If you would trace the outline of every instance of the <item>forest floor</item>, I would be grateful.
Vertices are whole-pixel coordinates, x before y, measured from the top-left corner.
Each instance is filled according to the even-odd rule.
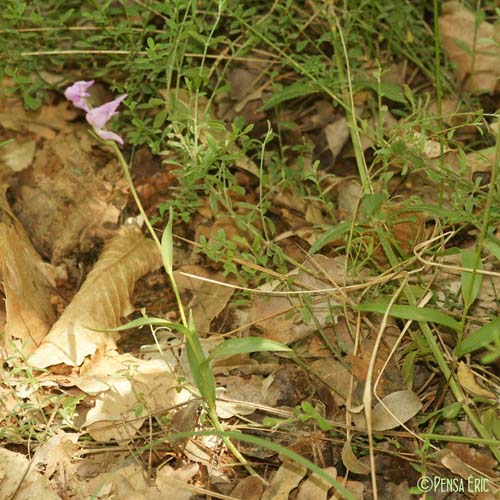
[[[202,499],[282,500],[500,498],[500,203],[498,169],[500,161],[500,22],[495,3],[417,2],[278,2],[184,1],[24,2],[9,0],[2,14],[2,95],[0,99],[0,441],[0,499]]]

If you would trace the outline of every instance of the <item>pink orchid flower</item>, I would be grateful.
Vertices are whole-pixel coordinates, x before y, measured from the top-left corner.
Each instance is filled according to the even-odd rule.
[[[127,93],[110,102],[104,104],[96,108],[91,108],[86,99],[90,95],[87,91],[94,83],[94,81],[78,81],[66,89],[64,94],[67,99],[72,102],[75,107],[85,110],[87,112],[86,117],[87,121],[93,128],[96,134],[103,140],[112,140],[123,145],[123,139],[117,134],[111,131],[105,130],[104,127],[111,117],[117,114],[116,110],[121,102],[127,97]]]
[[[88,112],[90,109],[87,102],[85,98],[91,95],[87,91],[94,83],[94,81],[78,81],[69,87],[65,90],[64,94],[67,99],[72,102],[75,107],[82,109]]]
[[[87,122],[91,125],[98,136],[104,140],[113,140],[123,145],[123,139],[117,134],[111,131],[102,129],[112,116],[118,114],[116,110],[120,104],[128,95],[124,94],[116,99],[88,111],[86,115]]]

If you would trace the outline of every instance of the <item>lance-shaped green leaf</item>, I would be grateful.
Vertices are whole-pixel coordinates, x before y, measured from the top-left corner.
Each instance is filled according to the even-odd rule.
[[[265,351],[276,352],[291,352],[292,350],[283,344],[275,341],[259,337],[245,337],[247,338],[233,339],[229,339],[222,342],[213,349],[207,359],[209,361],[219,358],[239,354]]]
[[[489,344],[500,340],[500,317],[499,317],[473,332],[458,345],[455,351],[456,356],[460,357],[483,348]]]
[[[454,319],[450,316],[438,310],[430,308],[421,308],[416,306],[404,305],[393,305],[390,310],[389,314],[394,317],[407,320],[430,322],[448,327],[458,332],[461,328],[459,322]],[[355,310],[365,312],[371,312],[384,314],[389,306],[387,302],[374,302],[372,303],[361,304],[355,307]]]
[[[206,357],[195,329],[194,322],[190,311],[188,332],[186,336],[186,353],[194,382],[202,397],[210,409],[215,408],[216,392],[216,386],[215,379],[209,365],[206,361]]]
[[[468,309],[475,301],[480,291],[482,280],[482,274],[466,271],[461,272],[461,287],[465,308]],[[481,270],[482,268],[482,264],[480,260],[476,261],[476,251],[472,250],[461,250],[461,264],[463,268]]]
[[[161,318],[151,317],[143,317],[132,320],[121,326],[109,329],[93,329],[96,331],[123,331],[128,329],[137,328],[148,325],[154,326],[158,326],[173,329],[179,331],[184,334],[189,330],[180,323],[174,323],[167,320]]]

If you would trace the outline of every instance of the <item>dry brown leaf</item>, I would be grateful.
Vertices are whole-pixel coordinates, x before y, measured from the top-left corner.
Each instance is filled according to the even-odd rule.
[[[466,155],[467,171],[467,175],[470,180],[474,179],[477,175],[482,173],[483,177],[491,172],[492,165],[495,160],[495,147],[492,147],[484,149],[478,151],[474,151]]]
[[[120,500],[124,500],[132,498],[135,500],[156,500],[161,498],[159,490],[147,477],[142,467],[138,463],[133,463],[119,469],[111,475],[107,474],[101,479],[104,481],[102,492],[100,489],[99,494],[106,494],[106,498]]]
[[[94,141],[84,128],[74,128],[68,133],[59,133],[54,140],[45,142],[43,148],[37,154],[33,163],[30,176],[20,187],[12,186],[11,191],[15,200],[14,209],[20,220],[29,230],[33,243],[40,252],[54,263],[76,250],[83,252],[89,252],[95,244],[95,240],[109,238],[116,230],[121,207],[126,203],[126,183],[117,160],[112,160],[104,165],[98,165],[101,161]]]
[[[234,400],[242,402],[219,401],[217,405],[217,413],[220,418],[230,418],[236,415],[249,415],[255,412],[256,408],[244,403],[251,403],[263,405],[266,404],[264,381],[263,377],[259,376],[253,376],[247,378],[236,376],[231,376],[227,377],[223,377],[218,381],[227,387],[222,396],[226,399]]]
[[[493,457],[486,453],[484,453],[477,449],[468,445],[460,443],[450,443],[446,446],[461,461],[468,466],[491,477],[498,477],[498,473],[494,470],[498,467],[498,462]]]
[[[403,380],[398,362],[397,356],[392,356],[386,366],[386,361],[389,357],[391,352],[391,342],[396,338],[399,333],[399,329],[395,326],[388,326],[384,334],[384,342],[379,346],[378,353],[374,366],[374,378],[380,377],[377,387],[377,391],[378,395],[383,397],[404,388]],[[370,337],[363,340],[360,344],[357,356],[349,355],[345,358],[351,362],[352,372],[355,378],[360,382],[365,382],[375,343],[374,339]]]
[[[230,371],[236,370],[240,373],[247,374],[251,374],[259,369],[259,362],[248,354],[239,354],[215,360],[212,364],[212,370],[215,375],[223,374],[228,375]]]
[[[382,223],[377,223],[385,234],[389,230],[388,238],[398,244],[404,255],[408,255],[412,254],[415,245],[424,241],[426,235],[425,218],[423,213],[414,209],[410,206],[406,207],[399,204],[392,204],[382,208],[381,212],[387,215],[386,225],[382,226]],[[379,241],[377,236],[374,236],[373,241],[376,246],[374,254],[379,263],[387,263],[387,258]]]
[[[351,378],[351,374],[344,364],[332,357],[320,359],[312,363],[311,367],[318,376],[328,384],[329,388],[331,388],[334,394],[335,401],[340,405],[344,404],[348,398]],[[353,389],[357,386],[354,382]]]
[[[332,485],[315,474],[311,474],[307,480],[302,483],[296,496],[295,500],[326,500],[328,492]],[[335,467],[328,467],[323,470],[335,480],[337,476],[337,471]]]
[[[187,483],[199,472],[199,464],[186,464],[188,465],[175,469],[166,464],[157,471],[155,484],[160,491],[160,498],[164,499],[189,500],[194,497],[193,489],[188,487]],[[124,499],[131,498],[126,496],[125,495]]]
[[[352,354],[354,350],[354,342],[353,338],[354,332],[351,332],[344,318],[340,318],[337,324],[326,326],[323,331],[324,336],[330,346],[338,346],[343,353]],[[320,336],[311,336],[302,343],[295,347],[297,354],[304,358],[323,358],[332,356],[331,350],[325,342]]]
[[[365,475],[370,473],[370,468],[358,459],[355,455],[352,450],[351,440],[349,438],[344,444],[342,450],[342,461],[346,468],[350,471],[356,474],[365,474]]]
[[[466,464],[458,457],[454,453],[449,450],[444,450],[440,453],[441,457],[441,462],[448,470],[464,479],[471,477],[479,478],[480,476],[476,473]]]
[[[379,500],[391,500],[395,499],[400,500],[411,500],[412,496],[409,489],[407,481],[404,481],[398,484],[391,482],[382,482],[382,484],[379,484]]]
[[[332,161],[334,162],[337,157],[348,140],[350,136],[349,130],[347,124],[347,120],[344,115],[337,120],[325,126],[323,130],[325,137],[327,146],[333,157]]]
[[[262,331],[265,337],[280,342],[289,343],[299,339],[295,333],[295,327],[293,313],[294,309],[287,298],[277,296],[269,297],[255,296],[252,301],[250,317],[258,321],[257,328]]]
[[[352,179],[342,179],[338,184],[335,189],[337,193],[337,202],[339,217],[343,220],[351,220],[354,216],[358,208],[362,190],[359,181]]]
[[[118,334],[114,332],[91,331],[118,327],[121,318],[133,310],[129,299],[136,281],[145,274],[159,268],[161,264],[161,255],[154,242],[145,238],[136,226],[123,227],[109,243],[77,294],[53,327],[38,349],[33,353],[29,360],[32,365],[41,368],[61,363],[73,366],[79,366],[86,356],[96,353],[97,349],[112,350],[116,347],[115,342]]]
[[[481,493],[477,493],[474,497],[473,500],[498,500],[498,495],[497,495],[492,492],[479,492]]]
[[[233,295],[234,289],[230,287],[204,281],[185,275],[184,273],[211,279],[215,281],[228,282],[228,279],[224,277],[222,273],[209,273],[205,268],[195,265],[186,265],[173,272],[178,286],[182,290],[188,290],[193,295],[188,307],[192,312],[197,332],[204,334],[209,332],[211,322],[224,310],[232,295]]]
[[[222,441],[214,436],[206,436],[201,439],[201,443],[199,444],[192,439],[188,440],[183,450],[186,457],[191,461],[202,464],[206,467],[212,484],[219,483],[226,485],[231,482],[223,470],[223,464],[219,462],[215,463],[213,458],[214,458],[215,449],[219,449],[221,445]]]
[[[17,140],[0,148],[0,161],[13,172],[21,172],[30,166],[34,158],[36,147],[36,142],[33,140]]]
[[[484,21],[476,27],[476,16],[457,0],[442,4],[442,14],[439,19],[439,27],[443,47],[448,57],[456,66],[456,72],[459,84],[465,81],[465,89],[474,93],[493,92],[497,84],[500,73],[500,52],[497,47],[500,37],[497,29],[491,24]],[[468,50],[463,47],[464,44]]]
[[[125,364],[128,366],[108,379],[108,389],[97,396],[95,406],[88,412],[83,426],[95,440],[101,442],[113,439],[121,443],[130,441],[149,415],[187,401],[190,397],[190,393],[185,390],[178,392],[178,384],[176,378],[171,372],[166,363],[161,360],[154,360],[146,361],[137,359],[135,364],[128,364],[128,356]]]
[[[228,80],[231,86],[230,95],[233,100],[238,101],[235,111],[240,113],[246,103],[252,100],[257,100],[261,98],[263,89],[260,87],[255,87],[260,77],[261,73],[251,69],[239,67],[237,67],[230,70],[228,76]]]
[[[337,318],[336,312],[339,308],[339,301],[332,298],[323,300],[314,300],[310,305],[311,313],[315,319],[307,323],[303,323],[301,299],[294,295],[286,297],[280,296],[258,296],[253,297],[250,317],[259,322],[255,326],[261,331],[266,338],[285,343],[290,343],[306,337],[317,330],[318,325],[324,326]],[[344,281],[344,257],[331,258],[320,255],[315,255],[310,257],[305,261],[301,270],[294,270],[288,274],[298,289],[311,290],[323,290],[335,287],[334,283],[350,284],[353,277],[351,273]],[[279,290],[284,291],[277,281],[264,285],[261,289],[270,291]]]
[[[50,478],[58,468],[61,472],[74,457],[79,447],[77,443],[80,433],[70,433],[60,430],[57,434],[49,438],[47,441],[37,448],[32,460],[32,467],[36,467],[42,464],[45,468],[45,477]]]
[[[115,500],[157,500],[161,499],[184,500],[191,500],[194,496],[192,489],[187,483],[198,471],[198,466],[194,463],[175,470],[168,466],[164,467],[158,471],[159,476],[155,482],[149,481],[146,473],[140,465],[134,463],[123,467],[122,467],[112,473],[101,474],[92,480],[94,484],[98,485],[100,480],[99,499],[104,494]]]
[[[290,492],[298,485],[306,473],[306,467],[300,464],[286,460],[279,468],[271,480],[269,486],[262,496],[261,500],[288,500]]]
[[[343,477],[338,477],[337,481],[341,484],[353,495],[355,499],[360,500],[364,500],[364,493],[365,487],[364,483],[358,481],[348,480],[344,482],[345,478]],[[329,500],[339,500],[345,498],[340,492],[335,492],[330,498]]]
[[[19,349],[28,354],[38,347],[55,321],[56,317],[50,301],[51,291],[50,284],[40,270],[39,264],[40,258],[36,260],[33,258],[34,250],[27,240],[19,237],[14,227],[9,227],[5,224],[0,224],[0,270],[4,284],[5,302],[7,322],[5,329],[4,345],[6,352],[12,354]],[[30,247],[26,248],[27,243]]]
[[[56,137],[57,131],[61,130],[67,127],[67,121],[71,120],[78,115],[78,111],[67,101],[63,101],[56,106],[52,105],[43,106],[36,112],[26,110],[21,100],[5,99],[1,101],[0,125],[4,128],[18,132],[23,132],[28,131],[47,140],[52,140]]]
[[[413,391],[406,390],[395,392],[387,396],[372,409],[372,430],[379,431],[393,429],[403,424],[416,415],[422,407],[422,403],[416,394]]]
[[[60,498],[52,488],[48,480],[35,470],[32,470],[23,478],[25,472],[30,466],[30,461],[23,455],[6,449],[0,448],[0,498],[5,499],[11,499],[17,490],[16,500],[31,500],[35,499],[52,500],[60,500]],[[21,480],[23,481],[18,490]]]
[[[3,346],[4,342],[5,334],[4,336],[5,331],[5,327],[7,319],[6,318],[6,313],[5,309],[4,304],[0,304],[0,346]],[[0,361],[3,361],[4,355],[3,348],[0,348]]]
[[[239,482],[236,486],[231,493],[231,497],[242,500],[260,500],[261,497],[264,490],[264,486],[261,480],[255,476],[248,476],[239,481]]]
[[[480,386],[477,382],[472,371],[467,364],[463,362],[459,362],[457,372],[457,378],[459,383],[468,393],[474,397],[483,397],[493,399],[495,399],[495,395],[491,392]]]
[[[287,406],[292,408],[298,405],[302,402],[311,398],[314,392],[314,387],[305,370],[297,366],[290,364],[285,364],[268,377],[265,381],[264,385],[264,389],[265,400],[268,405],[273,407],[282,406]]]
[[[80,369],[79,376],[75,377],[71,376],[67,377],[71,384],[77,387],[89,395],[94,396],[109,389],[113,381],[119,379],[123,379],[123,374],[130,371],[139,370],[144,361],[135,357],[127,353],[120,354],[116,351],[112,350],[104,351],[98,350],[95,354],[85,360]],[[156,358],[157,361],[162,358]]]

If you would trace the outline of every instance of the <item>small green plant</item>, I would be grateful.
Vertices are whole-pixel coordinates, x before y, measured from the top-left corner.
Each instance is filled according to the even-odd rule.
[[[206,413],[215,429],[209,433],[219,436],[234,455],[252,475],[259,476],[231,441],[232,438],[254,442],[279,451],[305,465],[314,472],[319,472],[330,483],[339,489],[347,498],[352,499],[352,495],[332,478],[306,459],[271,442],[239,433],[225,432],[217,416],[216,383],[211,367],[211,362],[216,359],[238,354],[268,351],[291,353],[291,349],[280,343],[260,337],[250,337],[226,340],[217,345],[207,357],[204,352],[191,315],[187,316],[183,306],[173,271],[173,211],[171,207],[168,222],[160,242],[145,213],[132,181],[128,166],[117,144],[123,142],[120,136],[103,128],[125,96],[116,99],[97,108],[91,109],[86,102],[87,89],[94,82],[78,82],[67,89],[66,96],[78,107],[87,111],[87,120],[99,138],[113,149],[122,167],[130,188],[140,212],[143,216],[147,227],[161,254],[164,268],[170,280],[179,308],[181,323],[175,323],[159,318],[146,317],[137,319],[112,330],[116,331],[148,325],[172,329],[184,335],[186,342],[185,347],[192,377],[196,388],[203,401]],[[174,435],[166,438],[173,440],[182,436],[189,437],[201,434],[196,432]],[[77,400],[72,400],[65,404],[65,409],[76,406]],[[136,408],[136,413],[141,413],[143,409],[140,404]]]

